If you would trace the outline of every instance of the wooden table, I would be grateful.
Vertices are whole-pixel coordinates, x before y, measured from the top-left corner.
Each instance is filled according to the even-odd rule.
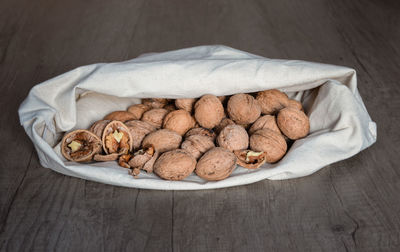
[[[0,250],[11,251],[261,251],[400,251],[400,111],[400,1],[339,0],[335,1],[291,1],[287,0],[257,1],[199,1],[195,0],[151,1],[98,1],[2,0],[0,4],[0,84],[1,90],[0,193]],[[17,109],[31,88],[36,84],[79,66],[93,63],[120,61],[133,58],[142,53],[163,51],[206,44],[222,44],[272,58],[299,59],[348,66],[357,69],[359,89],[369,113],[378,126],[378,141],[370,148],[347,160],[333,164],[308,177],[283,181],[263,181],[250,185],[217,190],[195,191],[162,191],[140,190],[116,187],[64,176],[40,166],[36,152],[19,123]]]

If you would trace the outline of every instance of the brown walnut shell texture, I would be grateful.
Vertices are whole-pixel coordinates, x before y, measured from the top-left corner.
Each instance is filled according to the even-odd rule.
[[[295,140],[305,137],[309,133],[310,127],[309,119],[305,113],[297,109],[292,108],[288,107],[289,108],[282,109],[279,113],[277,119],[277,123],[279,128],[281,129],[282,133],[290,139]]]
[[[182,180],[190,175],[194,170],[196,166],[196,160],[190,154],[183,150],[179,149],[175,149],[164,153],[158,158],[154,165],[154,172],[163,179],[177,181]]]
[[[236,155],[237,159],[237,164],[245,168],[250,169],[256,169],[260,167],[265,163],[266,163],[266,153],[264,152],[257,152],[257,155],[255,156],[248,157],[248,153],[253,151],[249,150],[238,150],[233,152]]]
[[[281,134],[275,132],[269,129],[260,129],[252,134],[250,138],[250,149],[257,152],[266,152],[266,161],[269,163],[273,163],[279,161],[285,154],[287,150],[287,146],[286,142],[284,138]]]
[[[276,89],[271,89],[273,90],[267,90],[258,92],[256,99],[259,103],[261,107],[261,110],[262,114],[271,115],[271,114],[275,114],[281,109],[287,106],[289,100],[288,96],[284,93]]]
[[[133,142],[133,149],[136,150],[140,149],[143,140],[146,135],[152,132],[157,130],[158,129],[154,126],[146,122],[138,120],[133,120],[125,123],[125,124],[128,128],[132,136]]]
[[[256,131],[260,129],[264,129],[265,128],[275,131],[275,132],[280,134],[281,133],[276,122],[276,117],[273,115],[265,115],[263,116],[262,116],[254,122],[248,131],[249,135],[251,135]]]
[[[133,115],[134,116],[134,120],[140,120],[144,112],[145,112],[151,109],[151,107],[143,104],[135,104],[128,107],[127,111]]]
[[[62,140],[61,147],[61,152],[64,157],[68,160],[78,162],[87,162],[91,160],[95,154],[100,153],[102,145],[101,143],[101,139],[91,132],[87,130],[76,130],[65,134]],[[73,140],[81,144],[81,148],[74,152],[68,146]]]
[[[93,161],[94,159],[94,161],[103,162],[110,161],[114,161],[118,159],[119,155],[118,153],[111,153],[113,154],[101,155],[103,154],[98,154],[94,155]]]
[[[223,129],[224,128],[229,125],[234,125],[235,123],[235,122],[228,118],[223,118],[221,121],[214,129],[217,134],[221,134],[220,133]]]
[[[186,138],[185,139],[181,145],[181,149],[185,150],[195,158],[196,160],[200,158],[204,153],[210,149],[215,147],[214,143],[211,138],[207,136],[197,135],[193,135]]]
[[[185,135],[185,138],[188,138],[189,136],[196,135],[200,135],[209,137],[213,142],[214,142],[216,138],[216,134],[213,130],[201,127],[191,128]]]
[[[131,160],[129,162],[129,166],[133,168],[136,168],[144,170],[149,173],[152,173],[154,164],[159,155],[159,152],[155,150],[153,146],[149,146],[149,147],[142,149],[135,153]]]
[[[244,128],[242,126],[238,125],[227,125],[221,132],[218,136],[217,138],[217,142],[219,146],[227,149],[231,151],[245,149],[247,149],[249,144],[249,138],[248,134]]]
[[[106,154],[118,153],[119,154],[126,154],[132,150],[133,146],[133,141],[132,136],[128,128],[125,124],[120,121],[111,121],[105,128],[103,132],[102,138],[103,148]],[[113,136],[114,131],[118,131],[118,132],[123,134],[123,135],[119,143],[116,140]]]
[[[153,108],[163,108],[168,103],[168,99],[164,98],[144,98],[146,99],[142,99],[142,104],[146,105]]]
[[[195,104],[195,110],[194,115],[196,120],[202,127],[211,129],[218,125],[224,116],[224,108],[221,102],[217,97],[213,95],[208,94],[201,97]]]
[[[188,130],[194,127],[195,123],[195,121],[188,111],[181,109],[180,110],[176,110],[169,113],[165,116],[163,123],[163,128],[172,130],[183,136]]]
[[[288,107],[296,109],[303,111],[304,111],[301,102],[298,101],[293,99],[290,99],[288,102],[287,107]]]
[[[212,181],[216,181],[224,179],[231,175],[234,170],[236,166],[237,159],[235,155],[227,149],[220,147],[215,147],[206,152],[199,160],[196,166],[195,173],[200,177],[206,180]]]
[[[261,108],[257,100],[253,96],[246,94],[236,94],[231,97],[228,101],[227,106],[227,111],[229,116],[235,123],[240,124],[248,124],[252,123],[257,120],[260,116],[261,112]]]
[[[132,120],[136,119],[135,115],[134,115],[127,111],[114,111],[104,117],[104,120],[114,120],[124,122],[131,120]]]
[[[152,109],[144,113],[141,120],[150,124],[156,127],[157,128],[161,128],[164,118],[169,112],[168,110],[160,108],[154,108],[156,109]]]
[[[176,108],[185,110],[189,112],[190,113],[192,112],[194,104],[195,104],[196,100],[195,98],[180,98],[182,99],[177,99],[175,100],[175,104]]]
[[[174,131],[167,129],[161,129],[148,134],[143,140],[142,145],[144,148],[150,146],[150,145],[154,146],[155,149],[161,153],[175,149],[178,149],[180,145],[183,137]]]
[[[92,124],[92,125],[89,129],[89,130],[101,139],[104,129],[109,122],[112,122],[109,120],[99,120]]]
[[[163,109],[165,109],[169,112],[173,111],[177,109],[174,104],[168,104],[164,106]]]

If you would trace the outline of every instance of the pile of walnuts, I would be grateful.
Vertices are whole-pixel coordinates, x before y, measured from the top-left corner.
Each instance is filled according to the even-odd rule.
[[[308,117],[303,111],[301,103],[288,97],[285,93],[275,89],[262,91],[255,94],[236,94],[229,97],[219,97],[208,94],[198,98],[178,99],[174,100],[161,98],[142,99],[142,104],[131,105],[126,111],[116,111],[106,115],[103,119],[96,122],[87,130],[76,130],[65,134],[61,144],[61,152],[66,159],[77,162],[100,161],[110,161],[117,160],[120,166],[130,169],[130,173],[136,178],[140,173],[140,169],[150,173],[154,171],[159,177],[168,180],[181,180],[190,175],[193,171],[200,177],[206,180],[213,181],[225,179],[233,172],[237,164],[248,169],[255,169],[266,163],[275,163],[283,157],[292,141],[305,137],[309,132],[310,127]]]

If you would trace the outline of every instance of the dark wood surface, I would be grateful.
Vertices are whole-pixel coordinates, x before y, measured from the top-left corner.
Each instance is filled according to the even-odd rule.
[[[5,251],[292,251],[400,251],[400,67],[400,2],[387,0],[292,1],[288,0],[212,1],[183,0],[163,1],[105,1],[1,0],[0,5],[0,121],[0,250]],[[40,166],[36,152],[19,123],[17,109],[32,86],[71,69],[85,64],[126,60],[147,52],[170,50],[204,44],[222,44],[268,57],[310,60],[353,67],[358,71],[359,90],[371,116],[378,126],[378,141],[370,148],[347,160],[336,163],[308,177],[283,181],[263,181],[246,186],[208,191],[156,191],[121,188],[82,180],[61,175]]]

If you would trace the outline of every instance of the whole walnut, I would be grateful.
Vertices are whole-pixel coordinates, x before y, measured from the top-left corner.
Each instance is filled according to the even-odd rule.
[[[251,135],[257,130],[267,128],[272,130],[280,134],[281,133],[277,125],[275,116],[273,115],[266,115],[262,116],[253,123],[248,132],[250,136]]]
[[[163,123],[163,128],[172,130],[176,132],[181,135],[183,135],[190,129],[194,127],[195,123],[195,121],[188,111],[181,109],[180,110],[176,110],[169,113],[165,116]]]
[[[214,129],[217,134],[221,134],[219,133],[223,130],[222,129],[229,125],[233,125],[235,124],[231,119],[227,118],[223,118],[221,121]]]
[[[310,127],[309,119],[305,113],[295,108],[288,107],[283,109],[278,113],[277,122],[278,126],[284,135],[293,140],[299,139],[305,137],[309,133]]]
[[[180,145],[183,137],[174,131],[167,129],[161,129],[148,134],[143,140],[142,145],[144,148],[150,146],[150,145],[154,146],[155,150],[160,152],[160,153],[179,148]]]
[[[101,139],[103,131],[106,126],[110,121],[111,120],[99,120],[92,124],[92,125],[89,129],[89,130]]]
[[[260,116],[261,112],[261,108],[257,100],[250,95],[246,94],[236,94],[231,97],[228,101],[227,106],[227,111],[229,116],[235,123],[240,124],[248,124],[252,123],[257,120]]]
[[[287,106],[289,100],[288,96],[284,93],[276,89],[270,89],[272,90],[267,90],[258,92],[256,99],[259,103],[261,107],[261,110],[262,114],[266,114],[268,115],[272,114],[276,114],[279,110]]]
[[[100,138],[93,133],[87,130],[76,130],[65,134],[61,142],[61,152],[64,157],[68,160],[78,162],[86,162],[92,160],[93,156],[101,152],[102,144]]]
[[[273,131],[269,129],[260,129],[253,133],[250,138],[250,150],[258,152],[265,152],[266,156],[266,162],[271,163],[277,162],[279,160],[285,155],[287,149],[287,145],[284,137],[280,134]]]
[[[289,99],[287,106],[288,107],[294,108],[299,110],[303,111],[303,109],[302,104],[298,101],[293,99]]]
[[[243,149],[247,149],[249,144],[249,137],[246,131],[242,126],[236,125],[228,125],[221,131],[217,138],[217,142],[219,146],[227,149],[231,151],[239,150]]]
[[[188,138],[189,136],[196,135],[200,135],[209,137],[212,141],[213,142],[215,141],[216,135],[214,131],[210,129],[199,127],[198,127],[190,129],[185,135],[185,138]]]
[[[144,98],[146,99],[142,99],[142,104],[146,105],[153,108],[163,108],[168,103],[168,99],[164,98]]]
[[[136,119],[135,115],[127,111],[115,111],[110,113],[104,117],[104,120],[114,120],[124,122],[131,120],[132,120]]]
[[[133,120],[125,123],[125,124],[128,128],[132,136],[133,142],[133,146],[134,150],[136,150],[140,149],[142,141],[146,135],[152,132],[157,130],[158,129],[154,126],[146,122],[138,120]]]
[[[185,139],[181,145],[181,149],[185,150],[195,158],[196,160],[202,156],[205,152],[214,147],[215,147],[214,143],[210,137],[201,135],[193,135],[186,138]]]
[[[224,116],[224,109],[222,104],[217,97],[213,95],[208,94],[203,96],[196,102],[194,107],[195,111],[194,115],[196,120],[202,127],[211,129],[218,125]]]
[[[151,109],[151,107],[143,104],[135,104],[129,107],[128,107],[127,111],[134,115],[134,120],[140,120],[144,112],[145,112]]]
[[[156,109],[152,109],[144,113],[141,120],[150,124],[156,127],[157,128],[161,128],[164,118],[169,112],[168,110],[160,108],[154,108]]]
[[[195,173],[200,177],[206,180],[212,181],[216,181],[221,180],[226,178],[233,172],[236,167],[237,158],[233,153],[226,149],[221,147],[215,147],[206,152],[199,160],[196,166]]]
[[[190,113],[192,112],[194,104],[195,104],[196,100],[195,98],[180,98],[175,100],[175,104],[176,108],[185,110],[189,112]]]
[[[180,149],[176,149],[164,153],[157,159],[154,165],[154,172],[159,176],[164,179],[169,180],[176,180],[174,181],[182,180],[190,175],[194,170],[196,166],[196,160],[189,154],[185,151]]]

